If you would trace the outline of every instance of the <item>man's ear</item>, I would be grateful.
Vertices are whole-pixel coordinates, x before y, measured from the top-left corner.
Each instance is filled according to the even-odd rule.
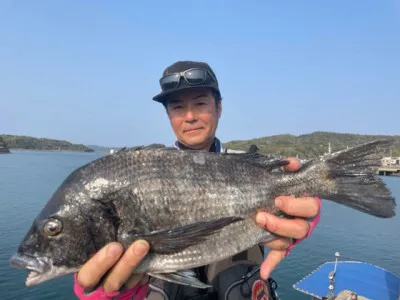
[[[222,112],[222,103],[221,102],[223,101],[219,101],[219,102],[217,106],[218,120],[221,116]]]

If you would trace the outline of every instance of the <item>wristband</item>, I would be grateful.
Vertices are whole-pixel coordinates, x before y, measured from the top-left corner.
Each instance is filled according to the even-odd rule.
[[[84,288],[78,283],[77,278],[77,272],[74,276],[74,292],[76,296],[77,296],[79,300],[133,300],[131,299],[140,300],[144,300],[147,294],[149,286],[148,282],[142,285],[138,284],[133,288],[125,291],[121,293],[118,291],[107,293],[104,290],[102,286],[94,291],[89,293],[85,293]]]

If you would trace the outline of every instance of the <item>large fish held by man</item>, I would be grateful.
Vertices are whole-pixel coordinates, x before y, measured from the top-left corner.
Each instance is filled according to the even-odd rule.
[[[393,143],[392,139],[370,142],[306,162],[299,171],[293,173],[275,172],[287,162],[255,153],[214,153],[194,150],[182,151],[156,144],[145,147],[130,148],[97,159],[73,171],[58,188],[36,218],[11,261],[14,267],[31,270],[25,285],[31,286],[59,276],[75,272],[95,253],[109,242],[118,241],[127,247],[137,239],[146,239],[151,245],[150,252],[135,271],[179,283],[204,288],[208,285],[201,282],[185,270],[209,264],[232,256],[261,243],[273,240],[275,236],[256,224],[255,215],[260,209],[280,216],[282,214],[274,205],[274,198],[280,195],[316,196],[339,203],[376,217],[389,218],[395,215],[395,202],[389,190],[377,174],[383,156]]]

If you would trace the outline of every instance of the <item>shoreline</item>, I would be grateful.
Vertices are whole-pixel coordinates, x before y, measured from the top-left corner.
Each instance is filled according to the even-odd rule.
[[[83,153],[98,153],[95,151],[90,151],[72,150],[64,149],[60,150],[50,149],[52,150],[42,149],[34,149],[16,148],[9,148],[10,152],[15,151],[24,151],[41,152],[66,152]]]

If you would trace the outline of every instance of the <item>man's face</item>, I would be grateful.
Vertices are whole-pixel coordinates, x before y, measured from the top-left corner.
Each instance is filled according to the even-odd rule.
[[[216,106],[215,99],[211,90],[206,88],[193,88],[186,90],[177,92],[169,95],[168,100],[167,109],[171,125],[175,134],[180,142],[190,148],[198,150],[208,150],[214,139],[220,115],[222,110],[221,103]]]

